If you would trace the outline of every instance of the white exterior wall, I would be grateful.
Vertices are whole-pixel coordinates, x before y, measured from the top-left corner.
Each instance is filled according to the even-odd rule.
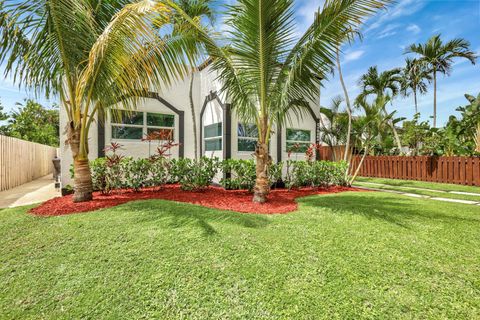
[[[178,81],[168,88],[164,88],[159,94],[160,97],[177,109],[184,112],[184,156],[188,158],[194,158],[194,145],[193,124],[190,106],[189,94],[190,78]],[[203,150],[203,155],[210,157],[213,156],[223,159],[223,151],[205,152],[203,128],[201,124],[200,114],[207,98],[212,93],[219,93],[222,85],[216,79],[216,74],[208,67],[194,75],[193,95],[195,107],[195,113],[197,125],[198,151]],[[105,138],[104,145],[108,146],[112,142],[117,142],[123,145],[123,150],[119,151],[122,155],[136,157],[147,157],[155,152],[157,144],[147,142],[127,140],[112,140],[111,117],[107,115],[105,126]],[[292,114],[291,123],[282,128],[282,145],[282,161],[287,160],[288,156],[286,148],[286,128],[306,129],[311,131],[311,142],[315,143],[316,133],[316,123],[309,112],[305,112],[302,118],[298,119]],[[175,115],[175,142],[179,142],[180,129],[179,116],[172,110],[156,99],[147,98],[138,104],[136,111],[143,111]],[[203,126],[218,122],[223,122],[222,130],[225,130],[225,119],[223,119],[223,110],[216,98],[207,104],[203,117]],[[232,112],[231,127],[231,157],[235,159],[253,159],[253,152],[238,152],[238,125],[239,121],[234,112]],[[64,145],[65,137],[62,137],[60,146],[62,162],[62,185],[72,184],[69,171],[72,162],[71,151]],[[89,159],[95,159],[98,155],[98,143],[97,126],[95,122],[91,127],[89,137],[89,144],[90,148]],[[274,127],[270,144],[270,153],[274,162],[277,162],[277,132]],[[319,102],[311,101],[310,105],[317,118],[320,117]],[[62,108],[60,112],[60,124],[62,131],[67,122],[65,112]],[[304,160],[304,154],[293,154],[291,159]],[[223,104],[230,103],[221,92],[218,97]],[[178,157],[179,146],[172,149],[172,157]],[[199,140],[202,135],[202,141]]]

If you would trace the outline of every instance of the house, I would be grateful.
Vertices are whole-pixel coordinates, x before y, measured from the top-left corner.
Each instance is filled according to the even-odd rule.
[[[152,131],[158,131],[170,135],[178,145],[171,150],[171,157],[178,158],[184,157],[195,158],[193,124],[189,96],[191,78],[187,77],[160,92],[150,92],[139,104],[136,109],[121,117],[114,116],[109,112],[97,117],[97,125],[91,127],[89,134],[89,159],[105,156],[104,148],[112,142],[117,142],[123,146],[119,154],[135,157],[148,157],[155,153],[159,142],[150,142],[142,140]],[[198,155],[223,159],[252,159],[255,148],[256,134],[254,125],[240,122],[232,108],[232,102],[226,100],[225,95],[220,94],[221,84],[216,80],[217,76],[206,63],[194,74],[193,93],[197,126],[198,148]],[[309,102],[310,107],[300,119],[292,113],[288,127],[274,128],[270,146],[270,152],[274,162],[285,161],[288,157],[288,151],[292,145],[299,144],[298,153],[291,155],[294,159],[304,159],[304,151],[309,145],[318,141],[318,134],[320,111],[319,100]],[[62,186],[71,185],[70,168],[73,161],[70,150],[62,138],[60,147],[62,163]],[[60,127],[65,128],[67,116],[63,108],[60,113]]]

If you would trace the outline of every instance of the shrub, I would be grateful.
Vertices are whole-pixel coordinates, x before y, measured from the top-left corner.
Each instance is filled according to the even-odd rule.
[[[201,190],[211,185],[216,174],[217,174],[219,167],[219,163],[218,158],[211,158],[203,157],[198,160],[184,159],[178,159],[172,160],[172,163],[170,173],[173,181],[180,183],[182,190],[193,191]]]
[[[98,158],[90,162],[90,166],[93,186],[93,190],[96,191],[101,191],[102,193],[106,193],[107,178],[106,175],[107,175],[106,160],[105,158]]]
[[[281,182],[283,173],[283,162],[279,162],[279,163],[271,165],[269,171],[269,179],[272,186],[273,187],[277,187],[280,182]]]
[[[149,178],[148,183],[150,186],[157,187],[162,187],[169,182],[170,178],[169,170],[170,166],[169,160],[163,157],[150,158],[149,174]]]
[[[123,174],[123,187],[130,188],[137,192],[143,187],[148,186],[148,180],[150,169],[151,163],[146,159],[135,159],[131,158],[124,158],[121,162],[121,170]]]
[[[256,174],[255,162],[252,160],[246,160],[228,159],[221,162],[221,167],[223,172],[229,175],[229,178],[224,178],[219,182],[224,188],[234,190],[239,190],[244,189],[252,191],[255,184]]]
[[[287,173],[286,184],[288,188],[309,187],[324,187],[332,185],[346,185],[347,181],[345,175],[348,166],[346,162],[314,161],[293,161],[289,160],[287,163]]]

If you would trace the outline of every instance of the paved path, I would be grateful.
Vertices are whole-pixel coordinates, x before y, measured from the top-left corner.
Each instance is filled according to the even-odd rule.
[[[436,201],[451,202],[471,205],[475,205],[480,206],[480,194],[478,193],[474,193],[451,191],[445,191],[430,189],[414,187],[406,187],[387,185],[383,184],[366,182],[361,182],[364,184],[370,185],[373,187],[356,186],[357,188],[375,191],[377,191],[398,194],[409,197],[420,198],[432,200]],[[479,197],[478,201],[456,199],[439,197],[435,197],[424,195],[422,195],[395,190],[395,188],[404,189],[419,190],[440,193],[446,193],[464,195],[475,196]],[[384,189],[384,187],[389,187],[393,189]],[[377,188],[374,187],[377,186]]]
[[[54,188],[54,181],[51,174],[49,175],[38,179],[6,191],[0,192],[0,208],[9,208],[33,204],[43,202],[52,198],[60,196],[60,191]]]

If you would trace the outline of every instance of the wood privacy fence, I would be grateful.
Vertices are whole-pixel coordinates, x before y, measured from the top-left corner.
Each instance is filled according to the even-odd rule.
[[[57,153],[56,148],[0,135],[0,191],[6,190],[23,184],[52,173],[53,167],[52,160]]]
[[[445,183],[480,186],[480,158],[476,157],[441,157],[419,156],[415,157],[399,156],[367,156],[360,170],[359,175],[365,177],[372,177],[421,181]],[[357,168],[361,160],[361,156],[354,156],[352,163],[352,172]]]

